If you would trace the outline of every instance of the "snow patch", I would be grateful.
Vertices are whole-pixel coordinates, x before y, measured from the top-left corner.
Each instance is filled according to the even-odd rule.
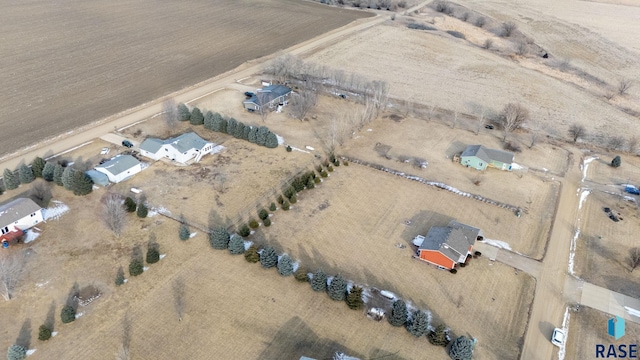
[[[580,234],[580,230],[579,226],[578,227],[575,232],[570,244],[570,255],[569,259],[568,270],[569,274],[574,275],[574,262],[576,246],[577,240]],[[579,225],[579,221],[578,224]]]
[[[638,317],[640,318],[640,310],[638,310],[625,306],[624,307],[628,314],[633,316]]]
[[[39,288],[41,288],[45,286],[49,283],[49,280],[46,281],[41,283],[36,283],[35,286]]]
[[[562,328],[566,336],[568,338],[569,322],[570,318],[569,307],[566,307],[562,325]],[[560,360],[564,360],[564,359],[566,352],[566,340],[560,347],[560,349],[558,353],[558,359]]]
[[[498,240],[486,239],[484,239],[483,242],[495,247],[507,250],[511,250],[511,249],[510,245],[506,242]]]
[[[37,349],[30,349],[26,351],[26,355],[29,356],[35,353]]]
[[[225,148],[221,145],[218,145],[214,147],[209,154],[215,154],[220,152]]]
[[[281,136],[276,134],[276,137],[278,141],[278,145],[280,145],[284,144],[284,138]]]
[[[161,206],[159,207],[149,208],[148,211],[147,217],[151,217],[155,216],[159,214],[166,215],[171,215],[171,212],[165,208]]]
[[[159,259],[164,259],[162,258],[166,257],[166,254],[160,254],[159,257]]]
[[[392,301],[396,301],[397,299],[396,295],[392,292],[384,290],[381,290],[380,293],[380,295]]]
[[[143,267],[143,271],[147,271],[149,268],[150,267]]]
[[[520,165],[516,163],[512,163],[511,165],[512,169],[517,170],[521,170],[525,169],[525,167]]]
[[[314,147],[309,146],[305,146],[306,149],[312,151],[316,150],[313,148]]]
[[[293,150],[305,153],[310,154],[310,152],[305,150],[304,150],[291,146],[292,150]]]
[[[580,210],[581,209],[584,202],[589,194],[590,194],[591,190],[589,189],[585,189],[581,192],[580,197],[578,209]]]
[[[292,266],[293,272],[296,272],[298,269],[300,265],[299,261],[297,261],[293,263],[293,268]]]
[[[69,211],[69,207],[61,201],[53,200],[54,206],[48,208],[43,210],[44,214],[43,215],[45,221],[50,220],[57,220],[63,215],[67,212]]]
[[[590,157],[586,159],[585,159],[582,166],[583,174],[582,181],[584,182],[587,176],[588,165],[594,160],[598,159],[598,157]]]
[[[57,332],[52,332],[51,335],[53,337],[54,337],[59,333]]]
[[[244,248],[246,252],[249,248],[250,248],[253,243],[252,241],[244,241]]]
[[[197,232],[192,232],[194,233],[190,233],[189,238],[192,238],[196,236],[197,234]]]
[[[77,319],[83,316],[85,314],[83,312],[75,314],[75,318]]]
[[[25,240],[24,238],[24,243],[28,243],[33,241],[37,239],[40,235],[40,232],[39,232],[31,229],[26,231]]]
[[[123,282],[123,283],[127,283],[128,281],[128,279],[124,279]]]

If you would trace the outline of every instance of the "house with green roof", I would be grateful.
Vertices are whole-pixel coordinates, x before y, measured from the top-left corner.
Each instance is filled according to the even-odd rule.
[[[141,155],[156,161],[162,158],[166,158],[179,163],[185,164],[194,158],[194,162],[199,162],[203,156],[212,152],[216,145],[203,139],[193,132],[189,132],[174,138],[170,138],[165,140],[154,138],[148,138],[143,141],[139,147]]]
[[[512,164],[514,160],[514,154],[506,151],[492,149],[479,145],[470,145],[464,150],[460,156],[460,163],[468,167],[472,167],[478,170],[484,171],[487,167],[493,167],[502,170],[512,170]]]
[[[134,157],[130,155],[119,155],[96,167],[95,170],[108,176],[109,182],[118,183],[127,179],[142,171],[142,163]]]

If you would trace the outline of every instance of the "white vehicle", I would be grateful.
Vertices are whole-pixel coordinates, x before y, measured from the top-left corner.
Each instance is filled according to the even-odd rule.
[[[102,148],[102,149],[100,153],[101,155],[105,155],[109,153],[110,152],[110,148],[106,147]]]
[[[551,340],[552,343],[557,346],[561,346],[565,343],[566,339],[566,334],[563,330],[559,328],[555,328],[553,332],[553,334]]]

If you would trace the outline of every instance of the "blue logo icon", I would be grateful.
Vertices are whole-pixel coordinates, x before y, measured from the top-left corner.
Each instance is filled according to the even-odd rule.
[[[611,317],[608,321],[607,334],[615,338],[615,340],[617,340],[624,336],[625,332],[625,320],[619,316]]]

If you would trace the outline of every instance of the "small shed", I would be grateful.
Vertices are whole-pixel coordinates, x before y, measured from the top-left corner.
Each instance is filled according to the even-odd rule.
[[[94,169],[104,174],[108,177],[110,182],[117,183],[127,179],[142,171],[142,163],[134,157],[130,155],[119,155]]]
[[[94,184],[99,185],[105,187],[110,184],[109,183],[109,179],[107,175],[101,172],[94,169],[93,169],[86,171],[85,174],[90,177]]]

